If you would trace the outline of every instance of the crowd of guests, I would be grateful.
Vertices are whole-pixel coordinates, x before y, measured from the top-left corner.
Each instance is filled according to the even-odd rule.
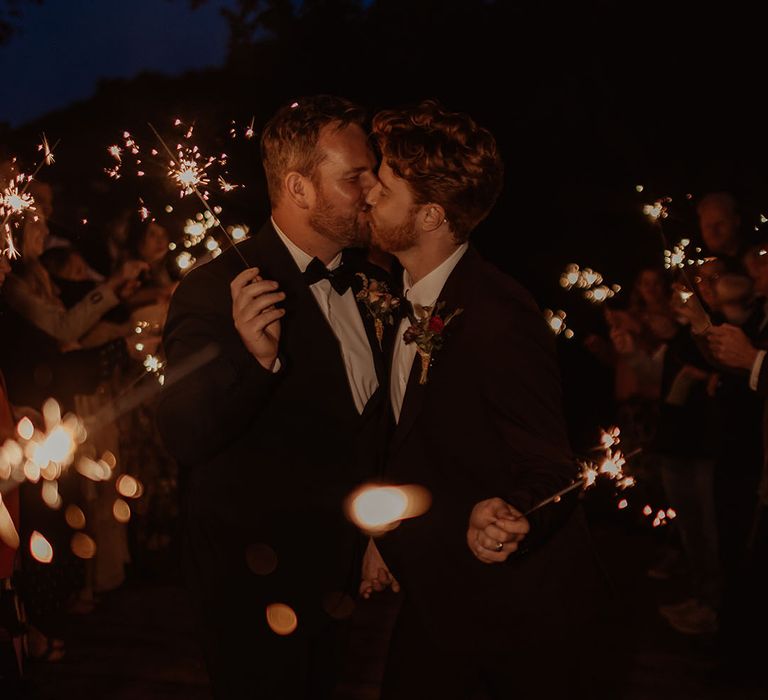
[[[140,568],[147,557],[158,558],[171,547],[176,511],[177,468],[155,435],[153,399],[108,421],[88,422],[128,389],[144,382],[157,382],[142,367],[146,356],[157,352],[169,301],[177,281],[169,265],[169,229],[154,220],[142,221],[135,209],[121,209],[107,217],[92,237],[68,235],[56,225],[52,188],[37,180],[30,187],[36,206],[27,210],[15,231],[16,260],[0,255],[0,444],[15,435],[16,425],[25,416],[42,429],[40,410],[46,398],[56,398],[64,413],[72,411],[85,420],[88,431],[87,449],[96,457],[111,453],[116,464],[112,480],[94,483],[71,470],[60,479],[61,507],[51,508],[41,498],[41,483],[25,482],[1,496],[23,543],[17,550],[0,540],[0,677],[4,679],[21,678],[26,661],[56,662],[66,654],[66,640],[60,637],[65,614],[88,614],[98,603],[100,594],[122,586],[128,567]],[[73,530],[66,515],[66,505],[76,505],[85,516],[84,530],[96,544],[95,555],[87,559],[77,557],[70,546]],[[143,492],[130,503],[135,517],[127,522],[114,514],[118,479],[124,473],[137,479]],[[35,529],[53,545],[54,557],[50,564],[37,561],[26,544]],[[3,187],[14,174],[13,163],[0,163],[0,183]]]
[[[756,240],[746,233],[735,198],[727,192],[713,192],[699,199],[696,208],[704,256],[681,272],[647,267],[637,274],[629,305],[605,309],[609,337],[591,336],[587,345],[613,372],[619,423],[627,449],[642,448],[642,454],[633,461],[642,488],[657,508],[671,509],[673,516],[659,543],[659,559],[646,571],[650,578],[688,581],[688,596],[659,607],[660,614],[677,632],[716,640],[726,665],[754,666],[747,641],[765,620],[764,594],[766,558],[763,512],[768,500],[764,442],[768,435],[765,406],[767,368],[763,362],[768,344],[768,240]]]

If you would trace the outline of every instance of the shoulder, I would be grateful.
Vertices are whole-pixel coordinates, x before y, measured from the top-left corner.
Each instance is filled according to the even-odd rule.
[[[474,303],[486,310],[487,314],[495,316],[501,321],[509,321],[518,324],[522,320],[539,325],[546,326],[542,313],[530,292],[514,278],[498,269],[495,265],[485,259],[471,247],[467,252],[468,273],[471,283],[470,288]]]

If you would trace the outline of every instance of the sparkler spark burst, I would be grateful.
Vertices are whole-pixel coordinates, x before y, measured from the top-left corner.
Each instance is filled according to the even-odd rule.
[[[672,199],[667,197],[658,200],[651,204],[644,205],[643,212],[654,224],[662,220],[668,218],[668,206]]]
[[[592,452],[603,451],[603,458],[598,461],[589,459],[578,461],[580,469],[576,479],[570,486],[566,487],[549,497],[539,502],[529,509],[524,515],[527,515],[551,503],[556,503],[566,494],[579,488],[585,491],[596,483],[599,477],[603,476],[615,482],[618,489],[623,490],[636,485],[633,477],[625,475],[623,469],[627,458],[618,450],[614,451],[612,447],[619,442],[619,427],[612,427],[607,431],[603,431],[599,447],[593,449]]]
[[[567,315],[564,311],[561,310],[553,311],[549,309],[544,309],[544,316],[551,330],[557,335],[563,334],[565,338],[569,339],[573,338],[575,334],[571,329],[567,328],[565,320]]]

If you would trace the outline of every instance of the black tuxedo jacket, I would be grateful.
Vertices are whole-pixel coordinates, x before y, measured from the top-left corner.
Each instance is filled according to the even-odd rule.
[[[570,451],[561,406],[561,393],[553,335],[526,290],[483,260],[471,246],[448,278],[439,300],[445,302],[444,313],[464,309],[446,328],[443,347],[434,355],[426,385],[419,385],[420,359],[416,355],[385,469],[387,482],[424,484],[432,494],[432,506],[424,516],[405,521],[378,541],[385,560],[412,600],[410,608],[421,612],[425,628],[434,630],[435,640],[455,648],[468,645],[474,652],[487,643],[496,650],[524,643],[524,638],[546,638],[588,618],[604,585],[581,513],[573,498],[542,508],[530,516],[531,530],[520,550],[503,564],[487,565],[477,560],[467,546],[466,535],[471,508],[482,499],[502,497],[522,512],[571,483],[578,471]]]
[[[263,369],[244,346],[232,322],[230,282],[245,266],[233,249],[187,275],[173,296],[165,329],[164,344],[168,360],[167,387],[160,399],[158,423],[166,445],[187,472],[187,529],[193,577],[201,580],[206,598],[220,594],[237,596],[237,586],[229,580],[241,581],[241,594],[257,601],[254,609],[271,599],[287,603],[298,612],[301,628],[316,620],[329,593],[351,590],[360,580],[355,555],[363,539],[343,515],[343,498],[359,483],[377,471],[386,429],[386,373],[371,319],[361,310],[377,368],[379,388],[360,415],[356,409],[338,342],[295,263],[269,223],[255,236],[237,246],[250,265],[258,267],[263,278],[277,281],[286,295],[279,350],[281,368],[276,374]],[[266,545],[275,553],[276,569],[268,575],[255,575],[248,569],[245,552]],[[208,363],[181,379],[187,360],[201,352],[214,355]],[[386,273],[370,265],[368,276],[381,280]]]

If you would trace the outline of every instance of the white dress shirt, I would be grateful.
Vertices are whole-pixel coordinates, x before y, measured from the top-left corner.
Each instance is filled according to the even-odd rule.
[[[750,374],[749,383],[750,389],[757,391],[760,373],[766,354],[766,350],[760,350],[757,355],[753,364]],[[768,321],[768,301],[764,306],[764,313],[763,318],[759,326],[759,332],[763,331]]]
[[[414,305],[432,307],[436,303],[449,276],[467,249],[469,244],[464,243],[436,268],[420,280],[414,285],[406,269],[403,273],[404,296]],[[401,321],[397,334],[393,354],[390,380],[390,399],[395,418],[398,423],[413,363],[417,353],[416,343],[404,344],[403,335],[411,323],[407,317]]]
[[[329,280],[323,279],[309,286],[309,288],[339,342],[340,351],[343,358],[350,387],[358,413],[362,414],[366,404],[378,387],[373,355],[353,291],[350,287],[342,296],[334,290]],[[286,236],[272,218],[272,223],[276,232],[302,273],[306,270],[313,258],[305,252]],[[340,252],[327,266],[329,270],[335,270],[341,263],[342,256]]]

